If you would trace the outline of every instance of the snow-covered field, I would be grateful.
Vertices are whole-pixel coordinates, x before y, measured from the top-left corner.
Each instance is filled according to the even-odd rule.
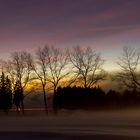
[[[11,114],[10,112],[8,116],[4,115],[1,111],[0,116],[0,140],[10,140],[8,139],[17,140],[29,140],[27,139],[40,140],[75,140],[140,140],[140,110],[132,110],[130,111],[126,110],[128,111],[99,112],[77,111],[63,111],[59,112],[57,116],[50,114],[49,116],[45,116],[45,114],[40,112],[36,112],[32,113],[26,112],[25,116],[19,115],[21,116],[17,116],[15,112]]]

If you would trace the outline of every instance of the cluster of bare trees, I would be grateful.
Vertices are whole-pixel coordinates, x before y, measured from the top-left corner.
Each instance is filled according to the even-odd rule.
[[[29,52],[15,52],[11,54],[11,56],[10,60],[6,61],[1,61],[3,62],[2,66],[3,66],[2,70],[8,75],[12,82],[13,92],[17,84],[19,86],[21,97],[18,104],[17,105],[17,109],[21,107],[24,113],[24,106],[23,102],[25,94],[24,91],[28,84],[31,80],[37,80],[35,81],[41,83],[43,94],[46,112],[47,112],[47,108],[46,91],[48,85],[52,87],[54,94],[54,96],[59,85],[63,86],[66,85],[77,84],[86,88],[89,87],[93,87],[96,83],[105,78],[106,74],[102,68],[103,62],[100,55],[88,47],[88,48],[75,47],[71,49],[60,49],[53,47],[46,46],[42,48],[38,48],[38,49],[33,57]]]
[[[84,48],[78,46],[70,49],[59,49],[55,47],[46,46],[42,48],[38,48],[34,56],[27,52],[15,52],[11,54],[10,60],[6,61],[2,61],[2,69],[8,76],[12,82],[13,93],[15,95],[14,90],[17,84],[20,88],[21,99],[17,105],[17,109],[21,107],[24,113],[24,106],[23,102],[25,95],[24,91],[27,86],[31,80],[35,80],[40,83],[42,88],[46,113],[48,107],[46,98],[47,99],[46,95],[48,86],[51,86],[55,96],[58,86],[72,85],[76,85],[81,86],[85,88],[91,88],[95,86],[99,82],[105,79],[108,73],[104,71],[102,67],[104,63],[104,61],[99,54],[90,47]],[[136,90],[140,90],[140,75],[139,71],[140,65],[140,53],[136,50],[132,49],[124,48],[123,53],[119,59],[118,65],[119,65],[121,69],[114,77],[114,79],[122,83],[129,88],[135,89]]]

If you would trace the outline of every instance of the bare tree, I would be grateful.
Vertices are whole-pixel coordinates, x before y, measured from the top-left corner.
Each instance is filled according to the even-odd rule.
[[[54,94],[55,95],[57,88],[59,84],[69,73],[67,70],[68,58],[66,54],[63,50],[59,50],[58,48],[46,46],[43,48],[39,48],[37,52],[37,60],[38,58],[37,66],[34,65],[33,68],[38,77],[38,78],[41,82],[42,85],[44,98],[45,106],[47,109],[46,94],[46,84],[52,85],[53,90]]]
[[[57,89],[60,84],[64,84],[61,82],[64,81],[66,82],[66,79],[70,72],[70,68],[68,66],[68,56],[65,50],[64,52],[64,49],[60,49],[53,47],[48,48],[49,51],[48,52],[47,58],[48,64],[48,68],[47,66],[48,72],[47,81],[52,85],[53,89],[54,96],[53,97],[53,108],[55,113],[57,113],[57,97],[56,93]]]
[[[18,99],[17,109],[18,111],[21,106],[23,114],[24,112],[24,102],[23,104],[24,96],[24,91],[30,79],[30,76],[32,68],[31,69],[32,58],[30,54],[31,53],[23,52],[15,52],[11,54],[11,59],[5,63],[6,72],[8,72],[8,74],[12,82],[13,91],[16,85],[17,87],[17,82],[20,90],[20,93],[21,97],[22,98]]]
[[[122,84],[128,88],[135,90],[139,90],[140,92],[140,70],[139,72],[140,66],[140,51],[135,49],[131,49],[127,47],[125,47],[124,46],[123,51],[122,55],[119,57],[119,61],[116,63],[120,66],[121,70],[115,75],[115,80],[119,81]]]
[[[47,58],[48,64],[48,68],[47,66],[48,71],[48,75],[47,80],[51,84],[53,85],[53,89],[54,93],[55,94],[60,82],[68,76],[70,72],[69,73],[68,62],[68,56],[64,50],[62,48],[61,50],[57,48],[53,47],[48,48],[49,51],[48,52]]]
[[[36,54],[37,62],[36,60],[32,66],[32,70],[33,69],[37,76],[37,77],[41,82],[43,93],[45,108],[46,113],[48,114],[48,107],[46,93],[47,76],[47,69],[48,63],[47,59],[48,53],[48,47],[43,47],[45,48],[38,48],[37,52],[36,50]]]
[[[96,83],[105,79],[106,73],[102,68],[103,63],[104,63],[103,59],[101,59],[100,55],[93,50],[89,47],[85,48],[82,48],[78,46],[78,47],[73,48],[70,52],[69,50],[69,58],[73,67],[73,71],[75,75],[75,80],[79,83],[81,83],[84,88],[93,87]]]

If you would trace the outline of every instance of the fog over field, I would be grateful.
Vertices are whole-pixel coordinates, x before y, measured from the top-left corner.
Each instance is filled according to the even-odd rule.
[[[43,140],[48,139],[46,140],[71,139],[85,139],[104,140],[108,139],[121,140],[136,140],[140,139],[140,110],[135,109],[135,110],[110,111],[102,112],[104,111],[99,112],[77,111],[69,111],[63,110],[59,111],[57,115],[51,113],[47,117],[44,112],[38,111],[40,112],[26,112],[25,116],[21,115],[17,116],[15,112],[10,112],[8,116],[4,115],[2,111],[1,113],[0,126],[0,139],[8,140],[9,139],[26,139]]]

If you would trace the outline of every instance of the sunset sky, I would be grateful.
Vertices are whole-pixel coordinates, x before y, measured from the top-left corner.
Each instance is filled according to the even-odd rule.
[[[45,44],[54,45],[57,47],[72,47],[78,45],[83,46],[90,46],[102,54],[102,57],[106,60],[105,67],[108,70],[115,70],[116,67],[115,62],[120,54],[122,47],[127,46],[136,48],[140,48],[140,0],[0,0],[0,58],[6,58],[10,52],[16,51],[25,50],[32,52],[39,46],[44,46]]]

